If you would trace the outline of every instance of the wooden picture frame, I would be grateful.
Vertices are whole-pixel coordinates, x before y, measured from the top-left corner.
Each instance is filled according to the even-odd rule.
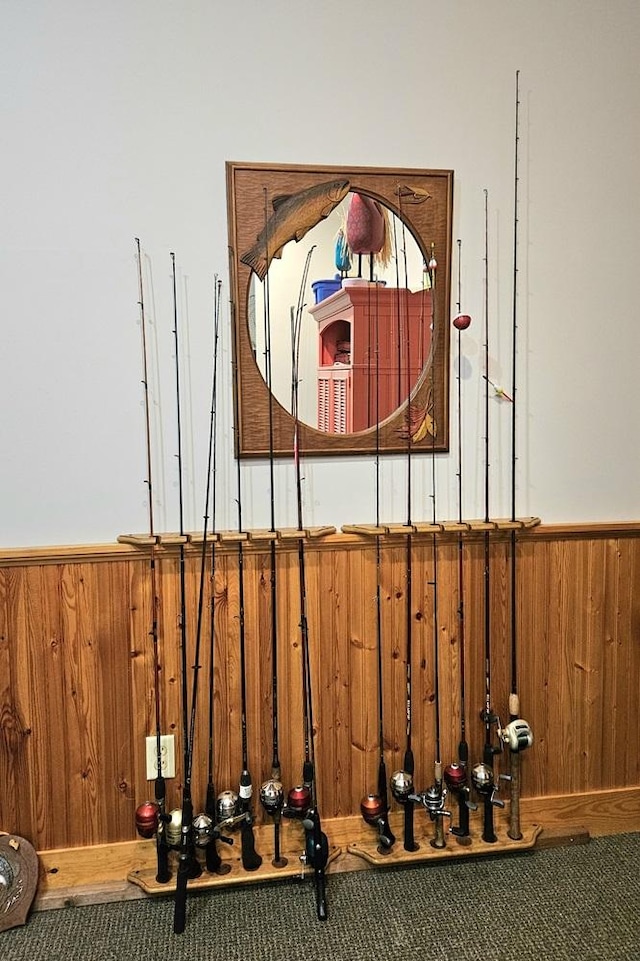
[[[449,443],[449,335],[453,193],[453,170],[252,164],[227,161],[226,167],[232,320],[233,329],[236,457],[291,456],[295,423],[285,395],[273,396],[259,365],[251,303],[256,284],[267,305],[270,282],[266,284],[262,276],[271,277],[276,261],[291,248],[312,247],[318,204],[308,198],[326,192],[328,209],[348,184],[348,200],[355,193],[379,202],[393,218],[394,234],[392,253],[397,283],[389,282],[384,297],[396,301],[398,350],[405,350],[415,328],[399,292],[407,288],[428,307],[419,310],[426,349],[421,357],[413,381],[406,380],[409,396],[398,386],[398,403],[381,419],[347,433],[328,432],[309,422],[298,421],[300,450],[306,455],[349,455],[374,452],[405,453],[410,443],[412,453],[446,451]],[[385,281],[378,281],[373,294],[361,295],[361,327],[376,331],[379,315],[376,298]],[[417,245],[423,274],[419,285],[426,294],[405,282],[407,238]],[[369,393],[379,398],[381,378],[376,372],[375,391],[371,388],[373,363],[379,363],[382,339],[370,333],[365,355],[369,358]],[[345,277],[342,290],[358,285],[375,287],[363,277]],[[281,200],[295,198],[298,207],[293,213]],[[289,221],[277,221],[279,202]],[[298,289],[290,290],[290,304],[300,299]],[[309,315],[322,312],[330,302],[325,300],[321,311],[308,306]],[[330,184],[340,184],[340,190],[331,195]],[[416,368],[415,360],[402,369]],[[437,269],[426,269],[436,259]],[[398,385],[404,374],[397,370]],[[278,344],[288,338],[278,334]],[[280,250],[273,249],[285,238]],[[322,211],[317,223],[326,217]]]

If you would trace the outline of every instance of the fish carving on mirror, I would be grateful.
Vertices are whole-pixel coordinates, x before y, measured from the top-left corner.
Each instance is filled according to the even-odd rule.
[[[299,242],[309,231],[330,214],[349,192],[350,182],[346,179],[337,179],[315,185],[299,192],[275,197],[272,202],[273,212],[267,220],[254,245],[240,257],[241,261],[249,266],[263,281],[272,259],[281,257],[283,249],[288,242],[292,240]]]

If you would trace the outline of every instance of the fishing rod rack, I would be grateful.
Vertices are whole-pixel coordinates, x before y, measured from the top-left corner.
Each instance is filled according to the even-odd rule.
[[[336,533],[336,528],[332,526],[316,526],[318,527],[292,528],[280,528],[276,530],[262,529],[207,532],[206,543],[235,544],[239,542],[264,542],[268,543],[274,540],[293,541],[304,539],[313,540],[331,535]],[[170,547],[182,545],[203,545],[203,532],[189,532],[182,535],[178,533],[160,533],[152,537],[142,534],[124,534],[117,537],[118,543],[130,545],[136,547],[145,547],[155,545],[162,547]]]
[[[516,531],[534,528],[541,523],[540,518],[531,516],[523,518],[510,519],[504,518],[486,520],[452,521],[445,521],[436,523],[422,522],[414,522],[410,525],[404,524],[387,524],[381,525],[355,524],[343,525],[341,529],[343,533],[365,535],[369,536],[431,534],[449,534],[482,533],[494,531]]]
[[[328,872],[436,861],[444,859],[501,854],[534,848],[542,829],[536,821],[523,825],[522,835],[517,841],[508,836],[508,801],[506,809],[495,809],[495,843],[487,843],[482,837],[482,812],[471,812],[468,836],[460,838],[448,832],[445,847],[433,847],[434,825],[427,811],[417,805],[415,815],[415,851],[405,850],[401,842],[403,809],[395,803],[389,813],[389,823],[398,840],[390,850],[382,850],[375,830],[353,811],[341,817],[324,818],[329,843]],[[275,541],[279,554],[287,555],[302,540],[320,552],[361,547],[368,552],[377,538],[393,550],[411,537],[418,551],[428,537],[442,539],[443,544],[463,539],[472,543],[487,535],[498,544],[511,532],[525,534],[540,524],[539,517],[521,517],[514,519],[497,518],[456,521],[368,524],[345,524],[339,529],[332,526],[244,530],[223,530],[206,533],[206,542],[216,545],[222,553],[231,555],[240,541],[250,553],[266,553]],[[313,872],[300,858],[302,832],[299,820],[282,818],[282,851],[288,863],[283,867],[274,867],[269,855],[273,829],[269,819],[258,814],[254,826],[257,847],[264,855],[261,866],[250,873],[243,867],[238,836],[233,845],[219,844],[219,854],[224,865],[224,873],[202,872],[201,876],[189,881],[189,888],[194,890],[280,879],[309,879]],[[125,534],[118,536],[118,543],[132,547],[142,557],[154,549],[158,559],[171,557],[181,546],[192,557],[202,548],[205,536],[202,531],[185,533]],[[152,846],[127,878],[149,895],[167,894],[175,890],[178,852],[170,849],[171,881],[162,883],[157,882]]]
[[[371,524],[346,524],[341,526],[340,531],[334,526],[314,526],[299,528],[228,530],[207,533],[206,542],[231,545],[243,542],[257,545],[273,541],[292,542],[303,540],[316,541],[339,533],[373,537],[386,536],[449,534],[463,535],[490,532],[528,531],[542,523],[539,517],[529,516],[515,519],[498,518],[487,521],[480,519],[465,521],[445,521],[434,523],[415,521],[411,525],[396,523],[382,524],[378,526]],[[117,537],[118,543],[141,548],[155,546],[170,548],[182,545],[189,546],[203,545],[203,532],[188,532],[183,534],[168,532],[156,534],[153,538],[145,534],[122,534]]]

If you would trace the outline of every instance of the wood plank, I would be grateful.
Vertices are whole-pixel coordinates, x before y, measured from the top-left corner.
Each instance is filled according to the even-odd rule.
[[[56,565],[48,555],[31,554],[0,568],[0,767],[5,785],[0,801],[3,826],[28,838],[39,849],[126,842],[135,838],[134,810],[154,789],[145,776],[144,738],[155,731],[153,653],[150,635],[149,548],[121,545],[123,552],[89,554],[82,548]],[[636,705],[640,681],[640,533],[612,525],[609,538],[602,527],[561,532],[557,538],[537,535],[540,528],[518,531],[518,657],[521,709],[534,731],[534,747],[522,756],[523,800],[605,793],[640,786],[640,723]],[[372,536],[333,535],[305,541],[315,718],[323,817],[358,818],[360,798],[377,771],[377,718],[375,646],[375,540]],[[215,615],[215,780],[217,789],[236,788],[240,769],[237,550],[236,542],[216,544]],[[404,535],[381,535],[381,603],[385,756],[389,774],[401,767],[406,735],[406,526]],[[417,790],[425,789],[433,778],[435,702],[432,536],[412,537],[412,638],[413,726]],[[245,541],[249,751],[256,790],[271,763],[270,722],[271,704],[267,562],[268,541]],[[303,754],[297,540],[277,542],[280,704],[283,775],[286,791],[300,778]],[[179,546],[157,546],[162,727],[176,737],[178,776],[168,782],[168,807],[180,805],[183,774]],[[438,646],[442,761],[448,764],[458,747],[460,708],[457,597],[457,531],[437,531],[439,639]],[[483,727],[478,714],[484,700],[483,532],[462,532],[465,581],[466,701],[470,755],[475,764],[482,751]],[[506,711],[510,680],[510,539],[507,532],[489,531],[491,557],[492,697],[501,713]],[[193,787],[197,806],[203,802],[207,776],[207,730],[210,627],[206,622],[199,659],[200,690]],[[194,674],[201,550],[184,544],[187,597],[187,677],[189,694]],[[208,605],[211,585],[207,558],[205,600]],[[575,814],[571,823],[588,824]]]

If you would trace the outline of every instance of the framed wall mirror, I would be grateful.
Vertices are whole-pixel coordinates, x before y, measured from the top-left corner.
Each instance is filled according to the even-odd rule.
[[[449,332],[453,171],[443,170],[226,163],[236,410],[236,455],[243,457],[292,454],[296,418],[301,452],[310,455],[392,452],[447,450],[449,441]]]

